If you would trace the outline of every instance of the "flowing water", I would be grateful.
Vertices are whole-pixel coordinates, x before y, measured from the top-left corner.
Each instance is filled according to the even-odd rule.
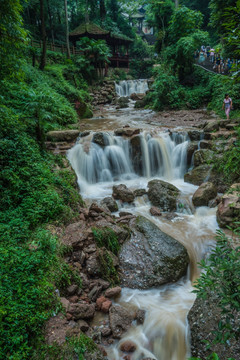
[[[140,79],[141,80],[126,80],[120,81],[115,83],[115,87],[117,95],[121,97],[124,96],[129,96],[134,93],[139,94],[145,94],[148,89],[148,82],[149,81]]]
[[[140,188],[147,189],[147,185],[150,180],[155,178],[162,179],[173,184],[180,189],[181,193],[176,217],[171,220],[161,217],[152,217],[149,212],[151,205],[146,197],[137,197],[133,204],[119,204],[121,210],[128,211],[137,215],[143,215],[155,223],[161,230],[175,238],[187,248],[190,258],[190,264],[187,275],[175,284],[169,284],[156,289],[143,291],[124,288],[118,303],[128,308],[133,306],[147,311],[143,325],[134,324],[121,340],[108,349],[108,360],[123,360],[124,355],[118,348],[124,340],[131,339],[137,346],[137,350],[131,355],[131,360],[140,360],[147,358],[162,360],[185,360],[190,356],[189,331],[187,320],[187,314],[195,299],[193,292],[193,282],[199,274],[197,263],[214,247],[214,239],[217,226],[216,217],[216,209],[201,207],[194,209],[191,199],[197,187],[184,182],[183,177],[187,170],[186,153],[189,140],[187,134],[177,128],[175,132],[148,125],[144,126],[145,115],[148,119],[151,114],[131,109],[127,112],[118,113],[118,118],[121,125],[127,124],[136,127],[137,120],[143,130],[137,137],[137,141],[134,146],[131,140],[115,136],[112,130],[104,132],[104,148],[93,142],[93,132],[89,135],[80,139],[76,145],[69,151],[68,157],[77,175],[81,193],[86,202],[102,199],[107,196],[112,196],[112,185],[124,183],[132,190]],[[110,130],[114,116],[114,110],[110,107],[109,116]],[[106,130],[107,115],[102,129],[99,121],[97,129],[102,131]],[[93,129],[93,125],[89,123],[89,129]]]

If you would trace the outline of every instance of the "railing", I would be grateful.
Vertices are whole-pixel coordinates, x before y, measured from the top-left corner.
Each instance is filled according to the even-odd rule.
[[[122,55],[114,54],[113,56],[109,58],[111,68],[112,67],[125,67],[125,64],[128,69],[129,65],[129,59],[130,61],[129,55]],[[52,42],[47,42],[47,50],[58,52],[63,54],[67,54],[67,47],[64,45],[57,45]],[[85,53],[81,50],[79,50],[75,47],[71,45],[70,48],[70,53],[73,55],[82,55]],[[32,47],[42,49],[43,45],[42,41],[33,40],[32,39],[30,43]],[[94,57],[94,55],[91,56]]]
[[[236,64],[236,69],[238,69],[239,63],[238,65],[238,60],[234,60],[229,64],[227,60],[223,59],[221,59],[220,64],[217,63],[215,57],[212,62],[210,58],[211,57],[205,57],[205,59],[203,60],[199,58],[196,58],[195,61],[196,65],[200,66],[209,71],[213,73],[225,75],[230,75],[231,73],[231,69],[233,65],[235,66]]]
[[[47,42],[47,50],[48,50],[65,54],[67,53],[67,47],[64,45],[57,45],[52,42]],[[35,48],[40,48],[40,50],[43,46],[43,42],[41,41],[31,40],[30,45]],[[70,53],[73,55],[82,55],[83,53],[83,51],[75,49],[77,48],[73,46],[70,46]]]

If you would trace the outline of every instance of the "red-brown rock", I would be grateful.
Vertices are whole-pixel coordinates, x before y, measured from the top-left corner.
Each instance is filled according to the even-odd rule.
[[[108,300],[103,303],[101,308],[102,312],[107,313],[108,313],[111,306],[112,306],[112,302],[109,300]]]
[[[122,289],[120,288],[122,287],[115,287],[113,288],[107,289],[105,293],[105,296],[109,298],[113,298],[119,295],[120,294]]]
[[[150,210],[151,215],[154,216],[161,216],[162,214],[162,213],[159,208],[155,207],[151,207]]]
[[[108,300],[103,296],[102,296],[98,298],[96,302],[96,308],[97,310],[101,310],[102,306],[102,304],[106,301]]]
[[[134,352],[136,349],[136,344],[133,342],[129,340],[125,341],[120,345],[120,350],[124,352]]]

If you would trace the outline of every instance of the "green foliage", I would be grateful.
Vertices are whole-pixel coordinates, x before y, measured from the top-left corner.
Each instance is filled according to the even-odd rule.
[[[153,46],[148,45],[148,43],[142,40],[143,39],[139,36],[137,36],[132,45],[130,49],[130,57],[132,57],[139,60],[142,59],[148,59],[153,57],[154,53],[154,51]]]
[[[153,74],[153,70],[154,60],[147,60],[143,61],[143,60],[134,59],[130,61],[130,68],[129,75],[133,77],[134,79],[141,78],[147,78],[145,79],[151,78]]]
[[[1,105],[0,112],[0,161],[1,165],[0,184],[1,197],[0,202],[0,252],[1,256],[0,269],[1,274],[0,293],[0,312],[1,316],[0,337],[0,358],[14,360],[30,359],[36,337],[40,336],[42,327],[46,319],[58,310],[59,306],[55,291],[56,287],[61,288],[71,283],[72,279],[80,284],[79,279],[65,263],[61,257],[62,251],[56,238],[51,235],[45,228],[45,223],[60,221],[68,221],[74,214],[70,207],[77,210],[81,199],[77,191],[73,189],[73,180],[67,169],[59,171],[55,170],[54,157],[40,150],[38,145],[28,133],[28,128],[13,111]]]
[[[101,229],[92,228],[93,235],[97,245],[99,248],[98,253],[98,257],[100,264],[101,271],[102,277],[108,281],[113,285],[119,284],[120,280],[119,281],[119,276],[114,264],[113,254],[117,255],[120,249],[120,247],[117,236],[111,228],[106,227]]]
[[[61,346],[56,344],[55,345],[47,346],[41,349],[37,349],[36,353],[33,356],[33,360],[45,360],[46,358],[50,360],[76,360],[74,359],[82,360],[86,359],[86,353],[90,354],[97,353],[98,350],[92,339],[87,337],[83,332],[80,336],[67,338],[65,343]]]
[[[184,6],[180,6],[174,13],[171,18],[169,29],[169,38],[172,43],[174,43],[178,41],[181,37],[185,37],[192,34],[193,33],[197,30],[200,29],[203,22],[203,16],[201,12],[192,10]]]
[[[0,70],[1,78],[15,78],[20,75],[21,71],[21,61],[22,51],[24,48],[24,43],[26,40],[27,34],[23,27],[23,23],[21,14],[22,8],[20,0],[1,0],[0,23]]]
[[[207,356],[206,360],[221,360],[216,353],[214,353],[210,354],[209,356]],[[201,360],[200,358],[192,357],[187,360]],[[229,360],[234,360],[236,359],[230,358],[226,359]]]
[[[104,247],[109,250],[116,255],[117,255],[120,249],[120,245],[119,244],[118,239],[115,233],[111,228],[106,227],[104,228],[99,229],[95,228],[92,228],[92,233],[93,231],[94,238],[97,244],[100,248]]]
[[[214,330],[215,339],[213,343],[221,343],[225,344],[227,340],[234,338],[238,339],[240,336],[240,329],[238,319],[240,312],[240,247],[234,248],[225,234],[219,231],[217,238],[217,245],[206,263],[204,260],[200,264],[203,271],[200,277],[195,285],[196,289],[194,292],[201,298],[206,299],[209,292],[214,292],[216,295],[216,306],[221,310],[221,319],[218,325],[218,328]]]

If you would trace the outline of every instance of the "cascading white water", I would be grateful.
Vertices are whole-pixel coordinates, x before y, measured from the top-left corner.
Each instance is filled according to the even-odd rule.
[[[217,226],[215,214],[216,210],[205,207],[198,208],[195,212],[191,210],[191,197],[198,187],[184,183],[183,177],[187,170],[187,155],[188,138],[185,133],[175,132],[158,132],[153,134],[145,131],[129,140],[109,133],[104,135],[104,147],[93,142],[94,138],[93,134],[83,138],[68,152],[68,157],[77,175],[82,195],[86,199],[101,199],[112,194],[112,184],[125,183],[131,189],[142,188],[146,189],[149,179],[156,177],[171,182],[181,190],[181,205],[186,203],[189,207],[183,212],[183,206],[179,207],[177,217],[172,221],[162,217],[152,217],[149,212],[151,205],[148,200],[143,197],[137,197],[133,204],[119,204],[124,211],[129,211],[136,215],[143,215],[155,223],[161,230],[177,239],[187,248],[190,258],[190,266],[187,276],[174,284],[169,284],[157,289],[153,289],[144,291],[128,289],[123,289],[121,297],[119,301],[122,306],[146,310],[145,322],[141,325],[133,325],[120,341],[108,349],[108,360],[123,360],[125,355],[120,348],[121,343],[126,340],[132,340],[136,346],[136,350],[131,356],[131,360],[140,360],[147,358],[162,360],[186,360],[190,354],[187,314],[194,301],[195,296],[192,292],[192,281],[197,277],[199,272],[197,264],[213,244],[212,240]]]
[[[138,79],[140,80],[127,80],[119,81],[119,83],[116,82],[115,85],[116,92],[118,96],[122,97],[123,96],[129,96],[134,93],[141,94],[145,94],[148,89],[148,81],[143,79]]]
[[[137,176],[143,176],[147,178],[154,176],[158,176],[168,180],[182,178],[187,169],[186,166],[186,155],[188,140],[186,134],[173,134],[171,135],[167,132],[163,132],[153,137],[148,133],[142,133],[134,138],[134,143],[130,140],[108,134],[105,141],[108,145],[103,148],[92,141],[92,137],[84,138],[70,150],[68,157],[78,177],[80,188],[85,187],[89,184],[116,181],[124,179],[133,179]]]

